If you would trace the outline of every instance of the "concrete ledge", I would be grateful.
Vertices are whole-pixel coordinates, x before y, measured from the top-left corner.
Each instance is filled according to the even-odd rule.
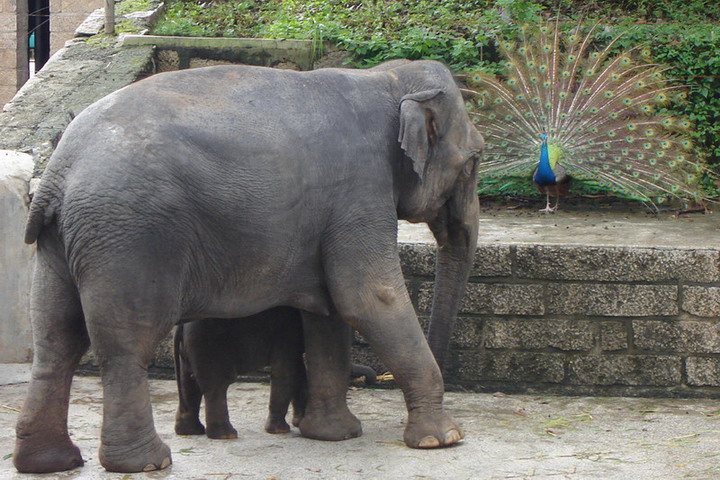
[[[121,46],[143,46],[152,45],[162,50],[170,50],[178,52],[180,59],[178,69],[189,68],[189,58],[198,57],[213,60],[221,60],[226,62],[268,66],[276,66],[280,64],[291,64],[302,70],[309,70],[313,68],[314,41],[310,40],[289,40],[237,38],[186,37],[172,36],[137,35],[124,35],[121,41]]]

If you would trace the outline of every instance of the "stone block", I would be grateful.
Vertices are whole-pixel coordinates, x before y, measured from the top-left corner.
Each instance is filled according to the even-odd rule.
[[[477,318],[461,316],[457,319],[451,340],[451,348],[470,349],[474,349],[481,348],[483,341],[483,320]]]
[[[435,268],[435,246],[429,244],[407,243],[399,244],[399,252],[403,273],[406,278],[412,276],[434,276]]]
[[[0,151],[0,244],[2,248],[0,252],[0,312],[0,363],[26,362],[32,359],[32,340],[29,309],[29,299],[32,275],[32,260],[35,248],[24,244],[24,231],[28,208],[28,185],[33,172],[34,162],[32,156],[23,153],[11,151]]]
[[[718,267],[720,252],[712,249],[682,249],[592,246],[518,245],[516,252],[516,271],[519,278],[531,278],[559,280],[618,281],[624,282],[637,281],[670,281],[675,280],[693,282],[716,282],[720,280],[720,271]]]
[[[720,353],[720,322],[678,321],[635,320],[632,322],[634,337],[633,343],[635,348],[646,351],[656,353]]]
[[[174,349],[173,344],[174,328],[173,331],[160,342],[156,348],[152,363],[152,366],[167,369],[174,369]]]
[[[548,348],[553,348],[566,351],[588,351],[594,347],[594,335],[591,321],[583,320],[545,320],[490,319],[485,322],[484,341],[485,348],[496,349],[509,349],[538,350]]]
[[[104,8],[98,8],[90,13],[75,30],[74,36],[92,36],[98,34],[104,27],[105,18],[104,13]]]
[[[615,321],[609,321],[607,322],[602,322],[600,326],[600,348],[604,351],[613,351],[624,350],[629,347],[627,328],[623,322]]]
[[[554,353],[508,352],[487,352],[459,351],[457,355],[457,379],[466,382],[500,381],[510,383],[561,383],[565,377],[564,364],[564,354]]]
[[[688,357],[686,361],[687,383],[692,386],[705,386],[720,387],[720,358],[700,357]]]
[[[601,356],[584,356],[570,359],[568,363],[568,380],[571,384],[580,385],[603,385],[654,386],[669,386],[678,385],[682,379],[682,361],[680,357],[674,356],[628,355],[605,355]]]
[[[691,314],[703,317],[720,317],[720,287],[690,286],[684,286],[683,291],[682,310]]]
[[[476,252],[472,268],[470,273],[470,277],[499,277],[512,275],[512,266],[511,247],[508,245],[479,245]]]
[[[613,284],[550,284],[548,288],[548,313],[555,314],[595,316],[669,316],[678,314],[678,287],[671,285],[635,285]]]
[[[538,315],[543,315],[545,311],[543,301],[543,285],[525,284],[492,284],[470,282],[467,286],[465,295],[460,306],[460,313],[491,314]],[[418,310],[423,311],[431,311],[433,291],[433,283],[425,282],[420,285],[418,295]]]
[[[478,245],[469,277],[487,277],[510,276],[512,272],[511,257],[511,250],[509,246],[497,245]],[[400,243],[400,256],[403,268],[403,273],[407,276],[434,276],[435,272],[436,250],[435,244]]]

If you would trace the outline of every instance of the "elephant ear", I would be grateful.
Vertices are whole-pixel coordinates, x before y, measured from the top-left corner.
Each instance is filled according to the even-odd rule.
[[[427,102],[444,92],[441,88],[404,95],[400,102],[400,125],[398,141],[407,156],[412,160],[413,168],[418,177],[422,180],[427,159],[438,138],[438,132],[435,117]]]

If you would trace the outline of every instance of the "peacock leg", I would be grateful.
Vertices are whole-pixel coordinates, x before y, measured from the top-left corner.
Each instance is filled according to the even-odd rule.
[[[550,195],[549,192],[546,192],[546,207],[543,209],[539,210],[539,212],[546,213],[554,213],[557,207],[557,204],[555,208],[551,207]],[[558,201],[559,203],[559,199],[558,197]]]

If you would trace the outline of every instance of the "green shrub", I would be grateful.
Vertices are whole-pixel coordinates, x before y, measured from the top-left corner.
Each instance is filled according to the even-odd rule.
[[[623,35],[615,48],[626,48],[642,43],[650,48],[656,61],[673,67],[668,74],[689,86],[687,103],[670,107],[693,120],[696,130],[694,134],[698,150],[715,170],[720,170],[720,26],[720,2],[705,0],[588,0],[581,2],[566,0],[469,0],[404,1],[396,0],[280,0],[276,1],[230,0],[170,0],[164,17],[156,25],[154,33],[168,35],[254,37],[315,39],[319,45],[327,41],[352,53],[352,66],[367,67],[392,58],[431,58],[443,61],[457,72],[480,68],[491,73],[501,71],[492,40],[500,33],[512,33],[518,23],[536,21],[542,17],[559,15],[568,23],[580,21],[589,25],[602,21],[604,26],[596,30],[595,39],[599,47],[618,35]],[[710,181],[711,189],[718,188]]]

